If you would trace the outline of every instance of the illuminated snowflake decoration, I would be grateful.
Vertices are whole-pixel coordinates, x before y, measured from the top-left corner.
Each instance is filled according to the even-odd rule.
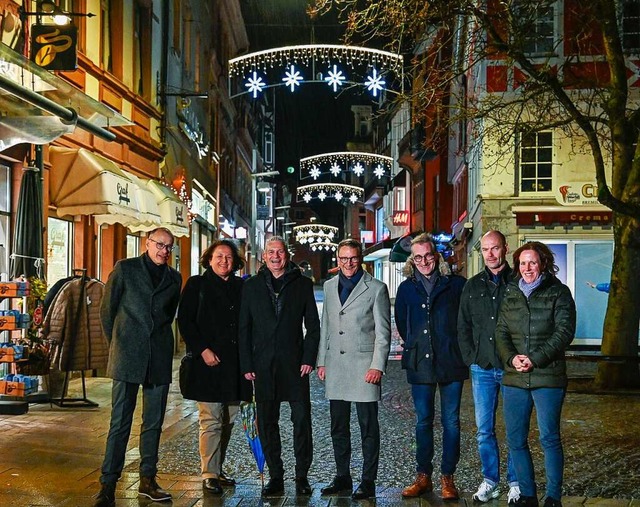
[[[256,98],[258,93],[262,92],[266,86],[266,84],[261,77],[258,76],[256,71],[254,71],[251,78],[250,77],[245,85],[248,89],[248,91],[252,93],[254,98]]]
[[[342,200],[343,196],[343,195],[340,191],[336,191],[334,194],[334,198],[338,201]]]
[[[341,167],[336,163],[334,162],[332,166],[330,168],[330,172],[334,175],[332,176],[337,176],[339,175],[341,171]]]
[[[327,236],[328,236],[328,238],[332,240],[335,236],[334,232],[332,231],[330,231]]]
[[[324,191],[320,191],[318,195],[318,198],[322,201],[324,201],[327,196],[327,195]]]
[[[353,167],[353,171],[357,176],[361,176],[363,173],[365,169],[360,162],[357,162],[355,166]]]
[[[353,204],[355,204],[357,202],[358,198],[355,194],[351,194],[350,198],[349,196],[349,201]]]
[[[373,96],[376,97],[378,92],[383,90],[386,83],[382,78],[382,76],[377,75],[377,71],[374,67],[372,76],[368,76],[364,84],[367,88],[367,90],[372,91]]]
[[[343,74],[342,71],[338,71],[336,65],[333,65],[333,70],[328,70],[328,75],[325,80],[329,86],[333,87],[333,91],[336,92],[338,86],[342,86],[346,78]]]
[[[311,194],[307,192],[307,193],[304,194],[303,199],[306,203],[308,203],[310,202],[312,198]]]
[[[385,173],[384,169],[379,163],[375,168],[373,172],[378,178],[378,179],[382,177]]]
[[[314,180],[318,178],[319,177],[321,173],[320,169],[316,166],[314,165],[310,171],[310,175],[312,176]]]
[[[296,86],[300,86],[300,83],[304,80],[299,70],[295,70],[294,65],[291,65],[289,70],[285,72],[285,78],[282,79],[286,86],[290,87],[291,92],[294,92]],[[374,94],[375,97],[375,91]]]

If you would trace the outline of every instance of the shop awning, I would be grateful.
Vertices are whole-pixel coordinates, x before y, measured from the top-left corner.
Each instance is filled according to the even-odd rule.
[[[98,223],[120,223],[124,225],[135,222],[140,222],[140,217],[136,185],[126,172],[112,161],[82,148],[77,149],[50,147],[50,159],[52,166],[50,173],[50,204],[56,206],[58,216],[93,215]]]
[[[50,204],[57,207],[58,216],[92,215],[98,224],[122,224],[133,232],[149,231],[159,227],[166,227],[176,236],[189,236],[188,211],[186,206],[171,189],[154,180],[138,177],[124,170],[111,160],[82,148],[78,149],[51,147],[49,152],[52,169],[50,173]]]
[[[90,97],[58,76],[38,66],[4,44],[0,43],[0,151],[22,142],[37,144],[44,144],[79,127],[107,140],[113,140],[116,136],[105,128],[132,125],[130,121],[106,105]]]
[[[154,180],[148,180],[146,184],[148,189],[155,195],[159,208],[161,220],[160,226],[167,227],[176,237],[185,236],[189,236],[189,228],[188,209],[184,202],[179,199],[173,190]]]

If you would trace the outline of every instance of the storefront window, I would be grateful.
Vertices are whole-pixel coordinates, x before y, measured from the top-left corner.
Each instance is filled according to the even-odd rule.
[[[554,252],[555,261],[559,268],[558,278],[570,288],[575,299],[577,310],[577,318],[576,337],[571,345],[599,345],[602,340],[603,327],[608,299],[608,292],[595,288],[600,284],[610,283],[611,267],[613,260],[613,241],[605,240],[601,241],[579,240],[560,241],[540,239]]]
[[[48,221],[47,263],[47,279],[48,287],[50,287],[58,281],[71,275],[72,271],[72,260],[73,256],[72,243],[73,222],[50,217]]]
[[[136,257],[140,255],[140,241],[138,236],[128,234],[126,238],[126,254],[127,258],[131,258]]]

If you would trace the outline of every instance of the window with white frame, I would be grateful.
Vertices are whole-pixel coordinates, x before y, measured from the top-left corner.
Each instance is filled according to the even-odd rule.
[[[126,239],[126,257],[131,258],[136,257],[140,255],[140,239],[138,235],[127,234]]]
[[[640,0],[625,0],[622,4],[621,34],[623,47],[627,51],[633,51],[638,52],[640,49]]]
[[[9,266],[9,259],[8,255],[10,250],[10,230],[9,232],[11,213],[11,193],[10,168],[4,165],[0,165],[0,273],[4,273],[4,277],[8,280]]]
[[[608,286],[611,276],[611,268],[613,260],[613,240],[591,240],[587,239],[563,240],[558,240],[554,238],[541,238],[526,238],[539,240],[547,244],[554,254],[555,263],[559,267],[558,278],[570,288],[576,303],[577,311],[576,335],[572,345],[600,345],[602,338],[603,327],[608,299]]]
[[[521,133],[519,141],[519,166],[520,184],[519,189],[521,194],[540,192],[548,192],[552,191],[552,174],[553,136],[551,131],[545,131],[541,132],[533,132]]]
[[[524,1],[522,2],[514,2],[514,13],[520,24],[517,28],[522,39],[522,49],[524,53],[528,55],[544,54],[553,53],[555,45],[555,15],[556,7],[555,3],[543,2],[537,4],[533,2]]]
[[[73,222],[52,217],[49,217],[47,223],[47,257],[46,261],[47,273],[47,281],[49,288],[58,281],[62,279],[66,278],[72,274],[73,244]]]

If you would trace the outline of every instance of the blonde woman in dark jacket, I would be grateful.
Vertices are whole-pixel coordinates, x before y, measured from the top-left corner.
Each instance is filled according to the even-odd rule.
[[[535,405],[541,445],[545,456],[546,488],[545,507],[561,507],[562,485],[564,457],[560,433],[560,420],[567,382],[565,352],[575,335],[576,315],[575,304],[569,288],[554,276],[558,271],[551,250],[541,242],[529,242],[520,247],[514,254],[514,267],[517,271],[517,278],[508,286],[502,305],[495,334],[499,355],[505,367],[503,401],[507,438],[522,496],[515,505],[534,507],[538,506],[534,469],[528,442],[528,436],[532,411]]]

